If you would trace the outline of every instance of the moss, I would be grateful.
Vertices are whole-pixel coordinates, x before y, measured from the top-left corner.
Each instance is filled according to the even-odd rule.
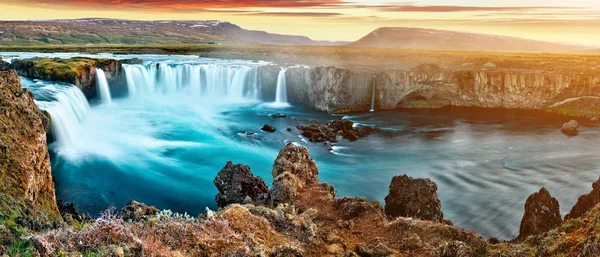
[[[8,256],[15,257],[30,257],[35,256],[32,254],[36,253],[35,247],[29,242],[24,240],[20,240],[12,244],[7,247],[6,252]]]

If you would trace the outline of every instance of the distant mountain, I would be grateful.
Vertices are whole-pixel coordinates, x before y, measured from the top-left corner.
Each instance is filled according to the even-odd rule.
[[[387,27],[377,29],[354,43],[349,44],[349,46],[360,47],[399,48],[424,49],[451,50],[480,51],[523,52],[566,52],[584,50],[590,49],[590,47],[548,42],[512,37],[484,34],[442,30],[397,27],[399,28]]]
[[[265,44],[272,45],[340,45],[344,42],[314,41],[307,37],[275,34],[262,31],[247,30],[228,22],[218,21],[146,21],[103,19],[77,19],[73,20],[8,21],[0,21],[0,45],[13,45],[76,44],[80,45],[93,44],[115,44],[136,45],[159,44],[254,44],[261,45]]]

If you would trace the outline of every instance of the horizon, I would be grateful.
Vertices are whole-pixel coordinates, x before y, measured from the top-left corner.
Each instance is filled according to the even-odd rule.
[[[600,3],[590,0],[562,1],[554,0],[542,2],[533,0],[513,1],[488,1],[484,4],[471,0],[452,1],[444,0],[428,0],[408,2],[379,0],[375,1],[351,0],[315,1],[284,0],[275,2],[261,0],[209,1],[191,0],[181,1],[149,0],[131,2],[123,1],[110,1],[101,3],[84,0],[78,1],[56,0],[47,1],[37,0],[9,1],[0,4],[5,13],[0,19],[7,21],[37,21],[63,19],[115,19],[149,21],[174,20],[218,20],[230,22],[246,29],[264,31],[279,34],[305,36],[317,41],[356,41],[379,27],[402,27],[445,30],[506,36],[550,42],[594,46],[600,46],[600,35],[595,33],[600,24]]]

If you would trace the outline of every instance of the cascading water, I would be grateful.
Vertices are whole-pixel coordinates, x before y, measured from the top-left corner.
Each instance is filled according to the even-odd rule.
[[[68,147],[77,144],[76,136],[81,123],[86,117],[90,109],[88,102],[81,90],[73,85],[67,84],[59,84],[41,81],[32,81],[25,78],[20,78],[24,87],[30,89],[36,97],[35,101],[39,108],[48,111],[51,116],[51,120],[52,132],[57,145],[60,147]]]
[[[279,105],[287,105],[287,91],[286,74],[286,69],[282,68],[278,74],[276,92],[276,98],[275,103]]]
[[[100,99],[102,103],[106,104],[112,102],[110,91],[107,79],[105,74],[103,70],[99,68],[96,68],[96,79],[97,91]]]
[[[259,100],[260,94],[260,86],[258,80],[258,66],[246,65],[187,64],[180,64],[154,63],[149,65],[124,65],[127,79],[127,84],[130,96],[145,93],[155,93],[170,94],[182,92],[196,96],[202,96],[212,98],[223,98],[231,102],[247,100]]]
[[[375,109],[375,96],[376,90],[375,92],[376,88],[375,85],[373,85],[372,90],[372,100],[370,112],[374,112],[375,111],[374,107]]]

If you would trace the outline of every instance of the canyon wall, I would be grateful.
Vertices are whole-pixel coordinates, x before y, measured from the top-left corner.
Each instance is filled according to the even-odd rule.
[[[297,104],[316,110],[331,113],[370,111],[372,101],[376,110],[387,110],[397,108],[434,108],[446,106],[531,109],[560,109],[556,104],[568,99],[571,105],[580,98],[590,102],[590,96],[600,96],[600,72],[592,70],[580,73],[557,73],[545,71],[488,69],[466,70],[445,70],[433,64],[426,64],[407,70],[392,70],[376,72],[357,71],[332,67],[290,67],[287,72],[288,99],[293,104]],[[275,87],[274,81],[263,79],[263,91],[271,92]],[[268,74],[264,75],[266,69],[262,69],[263,77],[273,77],[272,71]],[[574,113],[565,113],[577,115],[575,108],[571,108]],[[595,112],[588,112],[584,115],[591,115]]]
[[[30,217],[38,222],[48,224],[60,218],[55,196],[54,185],[52,180],[50,160],[46,139],[46,132],[50,125],[50,118],[48,114],[42,111],[35,105],[32,93],[26,89],[22,89],[18,75],[13,71],[0,72],[0,216],[7,216],[11,213],[24,217]]]

